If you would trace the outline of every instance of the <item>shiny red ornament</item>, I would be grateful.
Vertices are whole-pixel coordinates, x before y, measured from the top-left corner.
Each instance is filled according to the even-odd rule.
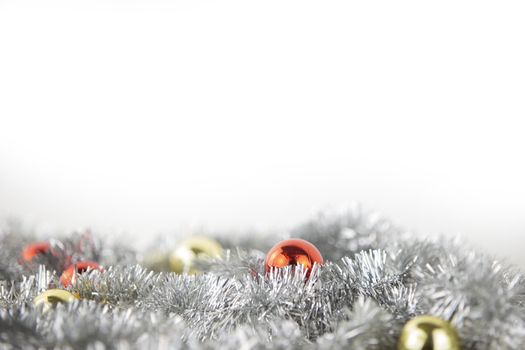
[[[64,270],[60,278],[60,283],[66,288],[70,285],[75,284],[76,280],[76,274],[81,274],[89,270],[97,270],[103,272],[103,268],[95,262],[87,261],[82,261],[70,266]]]
[[[42,255],[47,253],[50,251],[51,247],[49,243],[47,242],[36,242],[26,246],[22,251],[21,255],[23,262],[31,262],[34,257],[38,255]]]
[[[320,252],[314,245],[307,241],[300,239],[289,239],[280,242],[273,247],[267,254],[265,262],[265,270],[267,274],[272,268],[280,268],[288,266],[301,265],[307,270],[307,276],[308,278],[315,262],[319,265],[323,265],[323,259]]]

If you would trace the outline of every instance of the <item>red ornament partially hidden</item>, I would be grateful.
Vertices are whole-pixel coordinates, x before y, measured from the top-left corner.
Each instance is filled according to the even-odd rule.
[[[78,262],[75,264],[70,266],[65,270],[63,272],[60,278],[60,283],[66,288],[70,285],[75,284],[76,280],[76,274],[81,274],[89,270],[97,270],[103,272],[103,268],[98,264],[94,262],[88,261],[84,261],[82,262]]]
[[[47,242],[35,242],[37,243],[30,244],[25,247],[22,251],[21,256],[23,261],[26,262],[31,262],[34,257],[38,255],[47,254],[50,250],[50,244]]]
[[[307,277],[309,277],[312,268],[315,262],[320,265],[323,264],[323,259],[320,252],[314,245],[307,241],[300,239],[289,239],[280,242],[273,247],[267,254],[265,262],[265,271],[269,272],[271,268],[280,268],[293,265],[302,265],[307,271]]]

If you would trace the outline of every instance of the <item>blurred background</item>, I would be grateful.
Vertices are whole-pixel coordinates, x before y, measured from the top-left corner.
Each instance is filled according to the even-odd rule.
[[[385,2],[309,1],[45,1],[0,0],[0,218],[16,217],[44,232],[90,227],[96,231],[123,234],[131,242],[145,242],[152,234],[203,230],[256,231],[285,231],[324,209],[359,202],[393,220],[396,224],[424,235],[461,235],[482,249],[525,268],[525,169],[523,153],[525,149],[525,6],[522,2],[448,1],[425,3],[418,1]]]

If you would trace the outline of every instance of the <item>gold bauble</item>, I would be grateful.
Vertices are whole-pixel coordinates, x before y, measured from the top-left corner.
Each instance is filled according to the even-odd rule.
[[[40,294],[34,298],[34,302],[35,306],[39,307],[39,306],[43,305],[43,311],[45,312],[47,311],[58,303],[64,303],[71,302],[78,299],[78,297],[69,292],[65,290],[59,289],[50,289]]]
[[[152,270],[157,272],[166,271],[170,271],[170,253],[162,251],[157,251],[155,252],[151,252],[144,256],[142,260],[142,264],[148,268]]]
[[[211,258],[217,258],[221,256],[222,248],[218,242],[210,238],[198,236],[196,236],[180,242],[169,258],[169,262],[171,270],[177,273],[195,274],[197,270],[195,266],[195,262],[200,259]]]
[[[438,317],[425,315],[416,317],[405,324],[402,330],[398,346],[398,350],[460,350],[460,343],[455,329],[450,323]]]

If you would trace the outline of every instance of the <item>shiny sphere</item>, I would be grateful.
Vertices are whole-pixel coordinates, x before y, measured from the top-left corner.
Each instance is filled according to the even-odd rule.
[[[36,296],[33,301],[36,307],[42,306],[44,312],[48,311],[58,303],[62,303],[71,302],[79,298],[74,295],[66,290],[56,289],[50,289]]]
[[[179,243],[169,258],[169,263],[171,271],[181,274],[181,273],[194,274],[198,272],[195,264],[199,259],[214,258],[219,258],[222,253],[222,247],[218,242],[210,238],[197,236],[185,240]]]
[[[75,284],[76,280],[76,275],[81,274],[93,270],[97,270],[102,272],[104,271],[100,265],[95,262],[87,261],[79,262],[75,264],[70,266],[64,270],[60,278],[60,283],[66,288],[70,285]]]
[[[47,242],[36,242],[26,246],[22,251],[21,256],[23,261],[26,262],[31,262],[34,257],[38,255],[42,255],[48,253],[50,250],[50,244]]]
[[[162,251],[156,251],[154,252],[150,252],[142,258],[141,264],[150,269],[157,272],[166,271],[171,271],[170,264],[170,253]]]
[[[266,256],[265,265],[265,270],[267,273],[273,268],[279,268],[296,265],[301,265],[307,270],[307,277],[309,276],[315,262],[321,266],[323,263],[323,259],[319,250],[314,245],[307,241],[300,239],[289,239],[280,242],[270,249]]]
[[[455,329],[450,323],[438,317],[423,315],[415,318],[407,322],[403,328],[398,345],[398,350],[460,350],[460,343]]]

